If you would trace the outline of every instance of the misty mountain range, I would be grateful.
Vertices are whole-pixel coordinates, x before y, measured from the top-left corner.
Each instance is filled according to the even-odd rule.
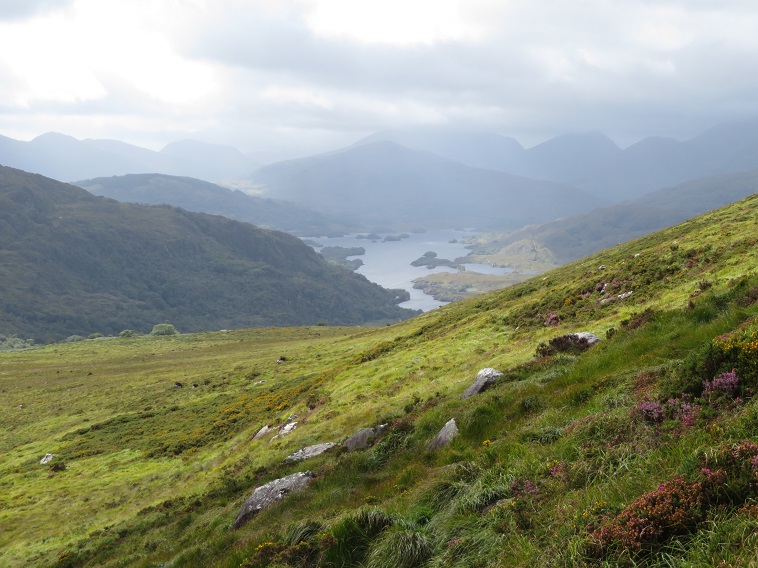
[[[171,175],[181,175],[207,180],[219,180],[244,178],[261,165],[235,148],[189,140],[179,141],[169,144],[158,152],[114,140],[77,139],[60,133],[46,133],[26,142],[0,136],[0,164],[39,174],[66,182],[95,177],[156,172]]]
[[[412,150],[421,150],[472,167],[498,171],[518,176],[549,181],[589,191],[610,203],[641,196],[651,191],[701,177],[753,169],[758,166],[758,121],[752,120],[718,125],[689,140],[681,141],[663,137],[649,137],[622,149],[605,135],[596,132],[564,134],[527,149],[514,139],[492,132],[450,130],[440,127],[417,127],[376,133],[356,142],[354,147],[380,142],[394,142]],[[251,178],[261,165],[235,148],[188,140],[170,144],[158,152],[114,140],[79,140],[62,134],[48,133],[26,142],[0,136],[0,164],[67,181],[134,173],[160,173],[215,181]],[[288,167],[300,170],[306,165],[330,159],[335,152],[265,166],[263,177],[270,179],[272,168],[281,171]],[[277,197],[278,188],[272,185],[268,197]],[[348,167],[359,169],[359,163]],[[349,148],[336,151],[344,154]]]
[[[358,230],[469,227],[492,231],[513,231],[528,225],[548,224],[538,230],[531,226],[518,234],[544,238],[557,257],[567,260],[681,220],[752,193],[753,173],[745,173],[758,167],[758,120],[719,125],[685,142],[653,136],[623,149],[601,133],[566,134],[527,149],[514,139],[493,132],[451,131],[440,128],[412,128],[376,133],[340,150],[261,166],[234,148],[189,141],[173,143],[156,152],[112,140],[79,140],[59,134],[47,134],[25,143],[0,136],[0,163],[62,179],[86,179],[77,183],[96,194],[139,203],[166,203],[189,210],[219,214],[266,227],[309,235]],[[188,178],[241,180],[268,200]]]
[[[565,134],[528,149],[513,139],[495,134],[469,132],[447,133],[437,128],[397,130],[377,133],[357,142],[361,144],[384,140],[396,142],[410,148],[428,151],[472,166],[502,171],[526,177],[553,181],[584,189],[611,202],[637,197],[657,189],[697,178],[758,168],[758,120],[718,125],[689,140],[682,141],[661,137],[649,137],[624,149],[619,148],[610,138],[598,132]]]
[[[253,181],[278,198],[295,202],[320,212],[357,220],[367,226],[381,225],[406,230],[419,225],[426,228],[473,227],[482,228],[517,228],[529,223],[549,221],[561,216],[587,211],[595,206],[598,200],[584,191],[560,184],[516,176],[504,172],[471,167],[432,153],[409,149],[397,143],[376,141],[321,155],[264,166],[253,174]]]

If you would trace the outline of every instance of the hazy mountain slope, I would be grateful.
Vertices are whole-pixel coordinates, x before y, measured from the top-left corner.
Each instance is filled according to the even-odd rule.
[[[251,196],[238,190],[231,190],[199,179],[158,174],[129,174],[129,175],[98,178],[76,182],[76,185],[92,193],[125,202],[148,204],[166,204],[197,212],[216,214],[263,227],[292,232],[304,235],[324,235],[335,231],[356,230],[360,228],[292,203]]]
[[[633,199],[655,190],[698,178],[758,168],[758,120],[718,125],[688,140],[681,141],[660,137],[646,138],[622,150],[602,133],[573,133],[560,135],[528,149],[519,148],[507,138],[491,133],[465,133],[440,129],[409,129],[381,132],[364,139],[393,141],[420,150],[428,151],[469,165],[485,167],[531,178],[549,180],[583,189],[612,202]]]
[[[560,262],[568,262],[614,245],[675,224],[698,214],[718,208],[758,192],[758,170],[754,170],[699,179],[653,192],[633,201],[598,209],[589,213],[574,216],[541,225],[530,226],[493,240],[485,246],[488,251],[525,239],[536,241],[549,249]]]
[[[232,147],[189,141],[170,144],[159,153],[151,150],[114,140],[81,140],[58,133],[47,133],[25,142],[4,138],[0,143],[0,164],[40,174],[62,181],[71,181],[106,176],[153,172],[175,175],[184,175],[212,181],[246,176],[259,165]]]
[[[8,566],[199,567],[410,566],[752,566],[758,544],[755,471],[758,458],[758,359],[755,352],[758,333],[758,195],[741,202],[578,261],[511,288],[447,306],[393,326],[370,329],[274,328],[188,336],[91,341],[0,355],[0,387],[8,411],[1,414],[3,531],[0,535],[0,561]],[[231,529],[238,511],[254,489],[281,477],[308,470],[314,476],[302,493],[292,493],[239,528]],[[384,434],[368,438],[368,448],[351,452],[339,447],[303,462],[284,461],[298,449],[320,443],[341,442],[361,429],[386,423]],[[479,370],[490,366],[504,373],[487,392],[461,399]],[[453,419],[459,435],[439,451],[428,449],[437,432]],[[584,352],[565,335],[589,330],[603,340]],[[295,421],[297,428],[282,436],[277,428]],[[65,502],[65,516],[45,514]],[[39,464],[46,452],[54,455],[53,463]],[[255,438],[265,424],[271,431]]]
[[[377,224],[406,229],[416,227],[513,227],[587,210],[597,205],[597,200],[580,191],[553,183],[536,181],[490,170],[469,167],[428,153],[411,150],[393,142],[375,142],[363,144],[327,154],[268,165],[255,172],[253,179],[267,188],[266,196],[290,200],[323,212],[370,224]]]
[[[85,190],[17,170],[0,168],[0,288],[4,291],[0,308],[0,331],[41,339],[64,337],[71,334],[116,333],[127,328],[148,331],[153,324],[168,320],[184,331],[264,325],[296,325],[324,321],[347,324],[406,317],[413,314],[394,305],[396,295],[347,270],[332,266],[296,237],[219,217],[160,207],[123,204],[89,194]]]
[[[520,143],[514,139],[493,132],[461,130],[452,130],[442,127],[416,127],[378,132],[356,142],[356,145],[384,141],[391,141],[411,149],[425,151],[475,167],[507,172],[518,175],[528,175],[528,169],[525,163],[526,151]]]
[[[199,177],[204,179],[221,180],[228,178],[243,178],[249,176],[252,171],[261,165],[231,146],[225,145],[210,144],[192,140],[183,140],[168,144],[160,151],[160,155],[172,157],[183,164],[184,170],[183,175],[191,177]]]

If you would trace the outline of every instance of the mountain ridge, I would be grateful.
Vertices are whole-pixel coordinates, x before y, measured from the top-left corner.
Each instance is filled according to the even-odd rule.
[[[514,228],[539,219],[549,219],[588,209],[597,203],[598,199],[576,189],[550,182],[537,181],[501,172],[467,166],[429,152],[410,150],[395,142],[379,141],[362,144],[326,154],[264,166],[256,171],[252,179],[266,189],[266,196],[295,201],[322,212],[354,218],[368,226],[377,224],[404,229],[416,227],[506,226]]]

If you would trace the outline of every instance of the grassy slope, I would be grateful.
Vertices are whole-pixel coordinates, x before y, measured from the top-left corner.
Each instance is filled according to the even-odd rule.
[[[610,522],[630,503],[680,472],[694,479],[705,451],[716,456],[719,443],[758,437],[758,408],[752,399],[721,408],[704,405],[697,427],[685,428],[674,420],[653,424],[637,419],[633,410],[644,396],[677,397],[689,377],[683,360],[756,313],[757,197],[561,268],[514,287],[454,304],[391,327],[269,329],[160,338],[98,340],[0,355],[0,387],[5,411],[0,418],[4,459],[0,472],[0,563],[11,566],[46,565],[222,566],[261,565],[278,550],[280,565],[309,565],[318,557],[329,565],[411,566],[426,561],[432,566],[584,565],[604,558],[612,563],[629,557],[629,550],[615,548],[592,554],[591,525]],[[635,561],[681,565],[747,564],[754,555],[758,521],[720,502],[706,511],[700,522],[634,557]],[[256,485],[305,468],[318,474],[311,487],[234,532],[228,530],[241,503]],[[281,459],[302,446],[344,438],[362,427],[392,420],[393,430],[371,450],[346,454],[335,451],[302,464],[284,465]],[[534,359],[535,346],[565,332],[587,330],[603,337],[612,328],[613,337],[582,355]],[[489,392],[462,402],[458,396],[485,365],[507,371],[505,380]],[[462,433],[449,448],[437,453],[423,452],[426,445],[449,418],[455,417]],[[279,424],[295,412],[301,426],[287,438],[251,440],[264,423]],[[609,282],[607,295],[633,291],[631,298],[603,305],[596,285]],[[37,463],[47,451],[67,465],[58,473]],[[545,328],[539,316],[557,312],[561,326]],[[655,315],[639,318],[650,307]]]

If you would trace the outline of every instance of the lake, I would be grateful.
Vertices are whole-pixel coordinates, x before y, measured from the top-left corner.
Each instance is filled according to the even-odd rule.
[[[363,255],[348,258],[360,258],[364,263],[356,272],[363,275],[368,279],[386,288],[399,288],[407,290],[411,296],[410,300],[400,304],[402,307],[427,311],[445,304],[413,287],[412,281],[418,277],[441,272],[454,272],[458,270],[447,267],[437,267],[431,270],[424,266],[416,267],[409,264],[429,251],[436,252],[438,258],[454,261],[456,258],[466,256],[470,251],[461,240],[476,233],[467,231],[441,230],[422,233],[407,233],[409,237],[394,241],[372,240],[359,237],[356,233],[339,237],[328,237],[306,239],[324,246],[363,247],[367,252]],[[480,264],[466,264],[466,270],[486,274],[505,274],[510,269]],[[381,234],[381,239],[389,235]],[[389,233],[396,236],[400,233]]]

